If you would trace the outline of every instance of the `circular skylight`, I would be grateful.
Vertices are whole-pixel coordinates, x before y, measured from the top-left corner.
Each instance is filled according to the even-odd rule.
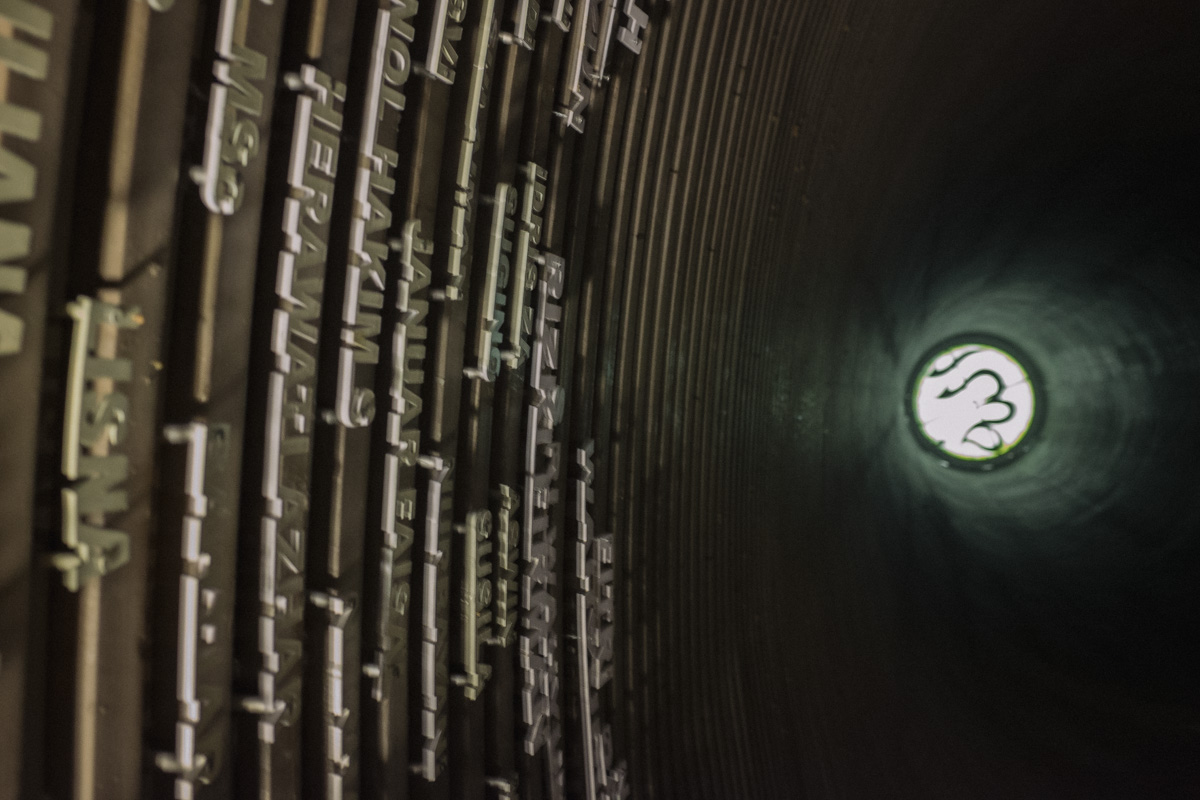
[[[910,415],[922,446],[935,452],[949,465],[988,469],[1017,457],[1024,450],[1038,413],[1038,391],[1028,362],[1015,346],[991,336],[960,336],[942,343],[927,353],[918,366],[912,382]]]

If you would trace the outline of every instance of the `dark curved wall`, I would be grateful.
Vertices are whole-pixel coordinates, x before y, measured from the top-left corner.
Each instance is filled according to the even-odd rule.
[[[601,387],[593,414],[611,465],[596,487],[622,541],[621,738],[641,797],[1183,797],[1200,790],[1197,667],[1196,399],[1200,365],[1196,176],[1200,125],[1200,6],[1186,2],[781,2],[674,2],[659,21],[631,81],[611,88],[632,98],[611,157],[617,183],[604,296],[614,332],[599,341],[603,370],[614,375],[611,399]],[[1045,426],[1026,457],[988,474],[946,469],[917,447],[903,416],[906,383],[922,351],[963,330],[1002,334],[1026,350],[1044,375]]]

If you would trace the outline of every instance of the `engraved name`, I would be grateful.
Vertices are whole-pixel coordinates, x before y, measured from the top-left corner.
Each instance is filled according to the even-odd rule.
[[[432,27],[429,34],[427,55],[421,69],[422,73],[446,84],[452,84],[455,79],[458,56],[456,44],[461,41],[463,34],[462,23],[466,14],[467,0],[435,0]]]
[[[623,0],[623,15],[622,23],[617,33],[618,41],[636,55],[640,55],[642,48],[642,31],[648,26],[649,20],[648,14],[638,6],[638,0]]]
[[[490,62],[492,50],[489,46],[489,36],[481,33],[476,39],[469,66],[468,85],[468,97],[462,138],[459,142],[453,196],[454,205],[451,217],[451,229],[447,260],[448,281],[444,290],[446,299],[457,299],[461,297],[469,257],[476,187],[477,161],[477,144],[479,140],[479,118],[490,93]],[[491,25],[490,18],[484,24]]]
[[[551,0],[551,4],[549,9],[544,18],[548,20],[562,31],[566,32],[570,30],[574,13],[574,9],[572,0]]]
[[[268,61],[265,55],[234,41],[239,14],[248,13],[244,8],[253,0],[221,0],[217,29],[213,67],[214,80],[211,84],[202,163],[191,170],[191,177],[198,184],[203,203],[213,214],[230,215],[236,212],[245,197],[242,172],[259,155],[261,144],[259,121],[263,108],[263,91],[253,82],[265,80]],[[258,0],[265,5],[271,5],[270,0]]]
[[[613,676],[613,646],[615,613],[613,583],[613,543],[611,535],[595,536],[592,512],[594,493],[592,486],[594,473],[593,444],[589,441],[586,446],[575,450],[574,520],[576,533],[573,572],[575,583],[573,631],[576,642],[579,712],[585,771],[585,787],[588,800],[619,800],[627,795],[624,765],[614,766],[611,739],[611,727],[605,718],[600,692]]]
[[[491,673],[491,666],[479,663],[479,653],[483,645],[491,639],[493,618],[491,605],[493,588],[492,577],[492,516],[490,511],[476,511],[468,514],[464,525],[459,526],[463,539],[462,553],[463,579],[459,610],[461,622],[463,657],[463,670],[451,677],[455,685],[464,687],[464,696],[471,701],[477,699]]]
[[[564,85],[560,99],[560,108],[556,113],[567,127],[581,133],[584,129],[584,113],[591,104],[594,93],[601,88],[607,77],[608,56],[614,31],[619,42],[635,54],[640,54],[642,48],[641,31],[648,25],[648,15],[638,7],[637,0],[623,0],[622,12],[617,12],[617,0],[582,0],[567,55],[567,69],[564,75]],[[618,16],[623,23],[617,28]]]
[[[350,711],[345,704],[344,666],[345,642],[345,627],[354,609],[352,601],[320,592],[313,592],[309,598],[313,605],[325,613],[325,652],[322,722],[326,729],[324,740],[326,745],[325,760],[325,795],[331,798],[341,798],[343,794],[343,780],[345,772],[350,767],[352,745],[346,747],[348,737],[347,724],[350,720]]]
[[[504,340],[503,328],[507,303],[507,288],[509,284],[514,233],[516,228],[514,217],[517,205],[516,191],[510,185],[501,183],[497,187],[492,203],[493,217],[489,230],[478,334],[472,348],[468,348],[468,363],[464,370],[466,377],[490,382],[495,380],[500,370]]]
[[[439,580],[440,565],[445,553],[442,537],[442,518],[452,514],[453,484],[450,476],[452,467],[448,461],[436,456],[422,456],[418,464],[429,472],[427,491],[422,567],[420,682],[421,707],[416,711],[419,730],[418,742],[419,758],[411,767],[414,773],[430,782],[437,780],[445,766],[447,757],[445,692],[438,689],[446,685],[446,650],[450,640],[438,626],[440,597],[443,593]]]
[[[531,52],[534,48],[536,27],[540,16],[540,6],[537,0],[517,0],[512,10],[508,21],[511,27],[500,32],[500,40],[507,44],[519,46]]]
[[[541,255],[537,249],[541,239],[548,172],[533,161],[520,166],[522,182],[516,238],[510,276],[510,292],[511,314],[508,318],[504,349],[501,354],[503,361],[513,368],[523,365],[530,355],[535,310],[531,300],[532,293],[537,284],[537,265]]]
[[[69,484],[62,489],[62,541],[68,552],[54,555],[54,563],[63,573],[64,586],[75,592],[86,580],[112,572],[129,560],[129,534],[106,527],[105,515],[129,510],[127,492],[121,487],[129,475],[128,456],[113,450],[124,442],[128,424],[129,401],[118,385],[132,379],[132,361],[116,356],[119,331],[139,328],[144,320],[136,309],[129,310],[81,295],[65,309],[73,322],[67,373],[62,458],[62,473]]]
[[[555,622],[559,611],[552,589],[557,580],[556,574],[558,532],[553,525],[552,512],[559,500],[556,482],[561,470],[561,444],[555,440],[555,428],[561,421],[565,396],[557,381],[560,345],[559,332],[565,264],[560,257],[544,254],[538,292],[535,332],[529,379],[530,401],[527,414],[524,527],[522,548],[520,661],[522,676],[522,719],[525,725],[524,750],[531,757],[544,750],[549,768],[552,797],[562,797],[564,781],[559,686],[559,645]]]
[[[404,0],[392,0],[392,8],[378,11],[372,44],[368,76],[368,93],[364,105],[358,164],[355,176],[344,308],[342,312],[342,338],[339,352],[336,420],[349,429],[367,426],[374,417],[375,403],[373,388],[358,385],[356,365],[376,365],[379,360],[378,338],[382,328],[381,313],[386,277],[385,264],[389,255],[388,238],[392,222],[390,201],[396,185],[392,173],[399,155],[383,141],[394,142],[406,100],[403,90],[409,78],[412,66],[409,48],[415,33],[411,22],[419,4]]]
[[[520,508],[520,496],[512,487],[501,484],[496,494],[498,509],[496,529],[497,533],[496,552],[497,569],[493,597],[493,616],[495,623],[495,636],[487,643],[500,647],[510,647],[515,640],[519,610],[520,588],[521,525],[517,515]]]
[[[211,621],[217,592],[205,584],[211,562],[210,554],[204,552],[203,527],[208,511],[208,499],[205,493],[208,438],[208,425],[194,422],[189,424],[168,426],[164,431],[165,440],[172,445],[187,445],[184,485],[186,502],[181,531],[181,565],[179,581],[176,697],[179,712],[175,727],[175,748],[173,752],[156,753],[155,763],[158,768],[175,776],[174,797],[178,800],[193,800],[196,783],[204,777],[210,765],[211,754],[198,751],[198,729],[205,720],[205,712],[213,710],[198,682],[201,648],[216,643],[216,622]]]
[[[378,702],[384,702],[387,684],[385,674],[406,658],[417,491],[414,486],[400,487],[400,469],[417,465],[421,439],[419,423],[423,404],[421,393],[428,331],[425,321],[429,310],[428,293],[432,275],[426,259],[432,252],[431,242],[421,238],[419,220],[405,222],[401,237],[391,244],[399,251],[400,275],[398,281],[397,304],[398,316],[392,332],[392,369],[386,425],[387,451],[384,456],[384,492],[380,511],[383,533],[383,548],[381,554],[378,647],[371,661],[364,660],[364,673],[371,681],[371,698]]]
[[[50,41],[53,30],[53,14],[28,0],[8,0],[0,4],[0,20],[27,36],[19,39],[15,34],[0,38],[0,74],[9,79],[14,75],[37,81],[45,81],[49,67],[48,53],[25,38]],[[37,111],[0,99],[0,207],[30,202],[36,196],[38,168],[8,147],[5,141],[14,139],[35,143],[41,139],[42,115]],[[0,210],[0,294],[20,295],[25,292],[28,278],[27,265],[20,263],[31,255],[33,240],[31,228],[26,224],[10,220]],[[24,336],[24,319],[0,307],[0,356],[17,354],[22,350]]]
[[[271,349],[273,360],[268,380],[262,488],[263,510],[260,525],[263,557],[259,582],[259,650],[262,660],[258,681],[260,696],[251,702],[260,713],[259,736],[264,742],[273,742],[275,724],[293,725],[299,712],[303,628],[304,570],[309,502],[307,474],[313,433],[317,344],[323,292],[328,230],[343,118],[340,110],[346,87],[310,65],[303,65],[298,73],[285,76],[285,82],[297,95],[282,224],[284,239],[276,263],[276,305],[272,318]]]

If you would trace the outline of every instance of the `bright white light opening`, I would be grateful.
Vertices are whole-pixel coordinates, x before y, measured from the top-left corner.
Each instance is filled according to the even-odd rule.
[[[995,345],[980,343],[960,343],[940,350],[923,365],[917,374],[912,390],[912,412],[917,426],[928,444],[955,460],[973,462],[991,461],[1012,452],[1025,438],[1034,422],[1036,402],[1035,389],[1029,373],[1012,355]]]

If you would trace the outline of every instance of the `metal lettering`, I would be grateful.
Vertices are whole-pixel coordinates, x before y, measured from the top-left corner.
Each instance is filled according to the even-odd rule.
[[[583,70],[584,76],[593,87],[598,89],[607,78],[608,56],[618,14],[616,8],[617,0],[595,0],[596,4],[590,17],[586,42],[586,46],[590,57]]]
[[[531,411],[539,428],[551,432],[560,420],[565,400],[564,389],[557,384],[557,373],[560,351],[560,324],[562,317],[562,306],[554,302],[562,296],[565,263],[562,258],[546,253],[541,258],[542,274],[538,287],[538,303],[534,326],[535,335],[532,352],[532,361],[530,369]],[[526,468],[532,468],[533,463],[531,454]],[[527,506],[526,513],[527,520],[530,512]]]
[[[610,727],[603,716],[600,691],[613,677],[613,627],[615,620],[613,577],[614,548],[611,535],[595,537],[592,510],[594,499],[592,483],[595,470],[593,460],[594,446],[590,442],[575,451],[574,523],[576,532],[574,568],[575,589],[574,606],[575,610],[574,631],[576,650],[581,733],[585,766],[585,783],[588,800],[618,800],[626,795],[628,788],[624,782],[624,766],[613,768]]]
[[[454,83],[458,56],[455,44],[461,40],[463,35],[462,23],[466,14],[467,0],[435,0],[436,5],[433,17],[433,26],[430,34],[428,51],[421,73],[447,84]]]
[[[551,22],[563,32],[568,32],[571,27],[574,12],[572,0],[552,0],[553,4],[550,10],[544,18]]]
[[[241,171],[260,153],[261,136],[257,120],[262,114],[263,93],[252,81],[264,81],[267,68],[267,56],[234,41],[234,30],[238,16],[250,0],[221,0],[213,66],[214,80],[211,85],[202,164],[191,169],[191,177],[199,185],[202,202],[213,214],[232,215],[243,202],[243,180]]]
[[[639,34],[648,24],[648,15],[638,7],[637,0],[623,0],[624,25],[618,30],[616,26],[618,17],[617,0],[583,0],[566,57],[567,68],[560,97],[560,106],[556,113],[563,121],[566,127],[582,133],[584,129],[584,113],[591,104],[595,92],[599,90],[607,79],[609,53],[614,31],[622,44],[637,55],[641,52],[642,42]]]
[[[441,543],[441,518],[452,511],[452,483],[450,479],[451,464],[439,456],[422,456],[418,464],[429,472],[426,502],[424,550],[422,554],[421,643],[420,665],[421,707],[419,711],[420,758],[412,767],[413,772],[430,782],[436,781],[445,767],[447,744],[445,736],[446,718],[444,692],[438,691],[448,640],[438,628],[439,586],[438,574],[441,561],[445,554]]]
[[[399,250],[400,273],[397,305],[400,315],[393,334],[393,353],[403,354],[394,361],[388,422],[388,440],[400,465],[413,466],[417,464],[421,438],[419,423],[423,402],[420,390],[425,378],[424,367],[428,329],[425,323],[429,309],[428,293],[432,278],[427,258],[433,253],[432,243],[420,237],[420,221],[410,220],[405,223],[401,237],[391,244]]]
[[[343,751],[347,723],[351,712],[345,705],[345,627],[354,609],[353,601],[320,592],[313,592],[309,598],[313,605],[325,611],[327,617],[325,635],[324,695],[323,724],[326,729],[325,775],[326,779],[325,796],[336,800],[343,796],[343,778],[351,760],[350,754]]]
[[[486,268],[478,336],[474,344],[473,363],[464,367],[464,374],[469,378],[492,382],[498,376],[502,358],[504,321],[511,264],[512,241],[516,226],[513,218],[517,204],[516,192],[510,185],[502,183],[497,186],[493,202],[493,218],[488,235],[488,248],[485,262]]]
[[[623,12],[626,20],[617,33],[618,41],[637,56],[641,53],[642,47],[641,31],[648,26],[649,15],[638,6],[638,0],[624,0]]]
[[[488,511],[477,511],[467,515],[466,524],[459,528],[464,537],[463,555],[464,575],[460,609],[463,639],[463,672],[453,676],[453,683],[463,687],[466,699],[476,700],[491,672],[489,665],[479,663],[479,652],[482,645],[491,639],[493,618],[491,606],[493,587],[491,578],[492,528],[492,514]]]
[[[524,750],[531,757],[544,749],[550,774],[551,797],[560,799],[564,793],[564,781],[559,682],[558,636],[554,625],[559,610],[551,588],[556,582],[557,543],[558,531],[554,528],[552,511],[559,499],[556,484],[561,468],[561,444],[555,441],[555,427],[561,422],[564,395],[557,383],[561,307],[556,301],[562,297],[564,276],[563,259],[545,253],[542,262],[529,383],[521,588],[521,631],[519,645],[522,680],[522,720],[525,725]]]
[[[520,495],[507,485],[500,485],[498,492],[497,537],[496,552],[497,566],[493,602],[493,618],[497,627],[495,634],[487,643],[500,647],[508,647],[513,643],[517,626],[520,586],[519,577],[519,562],[521,555],[521,525],[517,517],[520,506]]]
[[[489,800],[517,800],[517,779],[515,776],[510,778],[487,777],[485,782],[486,788],[496,790],[488,795]]]
[[[377,12],[368,76],[369,91],[364,104],[358,166],[355,177],[345,298],[342,314],[343,329],[338,364],[338,383],[335,414],[337,422],[348,428],[366,427],[375,416],[374,389],[357,385],[356,364],[377,365],[379,358],[378,338],[382,330],[381,312],[386,278],[387,238],[392,222],[390,201],[396,185],[390,171],[397,165],[398,154],[379,141],[394,141],[406,100],[403,90],[412,69],[409,47],[415,33],[410,20],[417,12],[417,3],[394,0],[392,9]]]
[[[47,53],[38,47],[10,35],[0,38],[0,62],[13,72],[37,80],[44,80],[48,70],[49,61]],[[12,26],[42,40],[50,40],[53,24],[53,15],[48,11],[23,0],[8,0],[0,5],[0,18],[9,22]]]
[[[384,457],[384,493],[380,512],[384,535],[380,573],[379,645],[371,662],[364,661],[363,672],[372,682],[371,696],[378,703],[385,699],[385,673],[405,658],[408,632],[407,621],[411,590],[412,560],[417,494],[415,487],[399,487],[400,467],[417,465],[421,438],[419,425],[422,406],[420,388],[424,381],[424,363],[428,333],[425,321],[428,311],[427,291],[431,281],[431,270],[418,256],[432,254],[432,243],[421,238],[419,220],[405,222],[401,237],[391,243],[399,252],[400,270],[397,298],[398,318],[393,330],[392,348],[393,360],[386,430],[387,452]]]
[[[478,127],[479,117],[490,93],[490,60],[492,52],[489,35],[479,34],[476,39],[469,69],[468,98],[462,138],[459,143],[453,198],[454,202],[451,218],[451,229],[447,260],[448,283],[444,290],[445,298],[451,300],[461,298],[466,269],[469,258],[471,232],[473,228],[474,199],[476,190]],[[495,4],[495,0],[483,0],[487,5],[484,14],[485,31],[490,31]],[[462,5],[465,14],[465,1]]]
[[[613,754],[611,726],[605,722],[599,730],[593,733],[591,740],[587,744],[588,749],[594,756],[594,773],[590,777],[588,800],[624,800],[630,796],[630,787],[627,781],[627,770],[623,761],[618,765],[612,766]],[[594,795],[590,790],[594,786]]]
[[[410,581],[412,572],[411,549],[415,537],[413,523],[415,516],[416,488],[398,489],[394,460],[389,460],[385,467],[386,496],[391,504],[385,517],[385,545],[383,549],[379,578],[381,585],[380,604],[379,645],[372,661],[364,662],[363,672],[372,682],[371,697],[377,702],[385,701],[386,672],[404,659],[406,651],[407,631],[407,619],[410,597]]]
[[[119,331],[139,328],[144,321],[137,309],[126,310],[82,295],[67,305],[67,313],[74,321],[68,364],[61,472],[71,485],[62,489],[62,540],[69,552],[56,554],[52,561],[63,572],[64,585],[72,591],[91,578],[107,574],[125,564],[129,557],[129,535],[104,527],[106,514],[128,510],[127,493],[119,487],[129,475],[128,457],[110,450],[123,442],[128,421],[128,399],[115,385],[132,379],[132,364],[129,359],[114,357]]]
[[[500,40],[509,45],[517,45],[531,51],[534,47],[536,29],[540,13],[540,8],[538,0],[517,0],[510,19],[512,30],[502,30],[500,34]]]
[[[283,80],[297,96],[288,166],[288,189],[283,208],[283,245],[277,258],[271,349],[274,358],[268,381],[262,488],[263,508],[259,532],[261,541],[258,646],[262,660],[259,672],[259,696],[244,701],[244,707],[260,714],[258,733],[263,742],[274,743],[276,725],[291,725],[298,719],[301,678],[299,660],[303,637],[303,575],[309,502],[307,468],[313,432],[318,327],[321,313],[327,245],[325,234],[330,215],[343,118],[340,110],[346,87],[311,65],[303,65],[298,73],[285,75]],[[287,468],[293,459],[298,467]]]
[[[590,104],[593,90],[603,78],[603,73],[594,71],[593,64],[598,60],[602,63],[606,60],[609,38],[612,32],[615,0],[581,0],[581,5],[565,58],[567,66],[564,76],[564,85],[560,98],[560,108],[555,112],[563,121],[566,127],[581,133],[584,129],[583,113]],[[602,25],[607,26],[607,35],[602,38]]]
[[[215,591],[203,587],[212,558],[204,550],[203,527],[208,510],[208,499],[205,492],[208,438],[208,425],[195,422],[189,424],[168,426],[164,431],[165,440],[171,445],[187,445],[184,491],[187,500],[182,523],[179,593],[176,694],[179,705],[174,752],[160,752],[155,755],[156,767],[175,776],[175,800],[193,800],[196,783],[202,779],[210,763],[211,755],[197,752],[197,730],[204,718],[205,704],[199,696],[198,677],[201,647],[215,643],[216,625],[205,620],[210,617],[216,600]]]
[[[534,310],[530,295],[537,284],[537,262],[541,257],[535,246],[540,245],[543,221],[542,214],[544,208],[548,173],[534,162],[528,162],[520,167],[523,184],[521,189],[520,206],[511,278],[511,315],[508,320],[505,350],[500,354],[505,363],[514,368],[518,367],[526,361],[531,351],[531,338],[533,334]]]
[[[17,29],[41,39],[47,40],[51,37],[53,24],[53,13],[27,0],[0,0],[0,18],[9,22]]]
[[[5,138],[12,137],[33,143],[40,141],[42,117],[38,112],[0,100],[0,204],[23,203],[34,199],[37,183],[37,167],[4,146]],[[26,266],[16,263],[28,257],[32,249],[32,230],[28,225],[0,218],[0,294],[24,294],[28,277]],[[10,37],[0,37],[0,68],[34,80],[45,80],[49,66],[48,53],[30,43]],[[0,4],[0,19],[38,39],[49,41],[53,30],[53,14],[25,0],[3,0]],[[0,356],[20,353],[24,338],[24,319],[0,307]]]

